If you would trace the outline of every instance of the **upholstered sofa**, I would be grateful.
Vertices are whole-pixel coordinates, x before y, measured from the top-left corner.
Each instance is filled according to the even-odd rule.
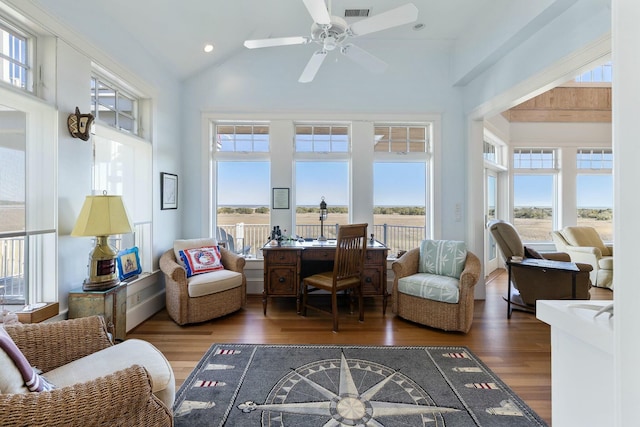
[[[94,316],[63,321],[34,324],[13,324],[3,326],[10,340],[5,335],[0,350],[0,425],[5,426],[144,426],[169,426],[173,424],[172,408],[175,394],[175,380],[171,366],[164,356],[151,344],[141,340],[131,339],[113,346],[102,316]],[[48,391],[31,391],[26,387],[23,372],[30,364],[43,372],[42,376],[55,387]],[[2,350],[7,343],[12,347],[8,351]]]
[[[560,230],[552,231],[552,237],[558,251],[567,252],[573,262],[589,264],[593,269],[590,273],[590,278],[593,286],[608,288],[613,289],[613,245],[605,244],[597,232],[593,227],[579,226],[567,226]]]
[[[175,240],[173,248],[166,251],[160,258],[160,268],[164,273],[166,289],[166,308],[169,315],[177,324],[182,325],[202,322],[226,315],[241,309],[246,303],[246,278],[244,273],[245,259],[223,247],[218,248],[222,268],[213,271],[190,275],[180,255],[180,251],[218,246],[215,239],[204,238],[202,239],[193,239]]]
[[[428,326],[448,331],[469,332],[473,321],[474,301],[474,288],[480,277],[481,267],[479,258],[465,248],[463,253],[459,250],[465,245],[461,242],[433,241],[423,241],[420,247],[409,250],[393,263],[394,280],[392,294],[392,308],[394,313],[405,319]],[[457,258],[457,265],[449,269],[438,267],[438,261],[429,261],[430,256],[424,246],[432,242],[459,246],[456,250],[457,254],[445,254],[445,250],[440,249],[433,251],[433,258]]]

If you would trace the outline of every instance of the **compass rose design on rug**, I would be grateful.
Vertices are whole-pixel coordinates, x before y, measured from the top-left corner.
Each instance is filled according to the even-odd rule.
[[[444,412],[456,412],[458,409],[433,406],[433,401],[423,389],[401,373],[378,363],[357,359],[346,359],[343,352],[340,359],[330,359],[317,361],[298,368],[282,378],[265,400],[270,403],[260,404],[250,401],[240,404],[237,408],[246,413],[256,410],[263,410],[262,426],[298,425],[307,416],[317,416],[330,418],[323,426],[350,426],[369,425],[373,426],[394,425],[394,416],[401,416],[403,421],[407,423],[407,417],[415,416],[415,426],[423,425],[427,422],[432,422]],[[338,386],[336,391],[331,390],[332,386]]]
[[[234,427],[238,426],[281,427],[345,427],[349,426],[372,427],[442,427],[446,426],[467,427],[539,427],[547,425],[509,387],[466,347],[364,346],[253,344],[213,344],[177,392],[174,407],[174,427]]]

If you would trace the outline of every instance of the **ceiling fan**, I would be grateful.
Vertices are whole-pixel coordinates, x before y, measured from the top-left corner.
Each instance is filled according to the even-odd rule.
[[[366,51],[347,41],[352,38],[402,25],[416,21],[418,16],[418,10],[412,2],[404,5],[356,22],[349,26],[345,20],[339,17],[331,15],[324,0],[302,0],[313,20],[310,37],[301,36],[247,40],[243,43],[248,49],[314,43],[322,47],[311,56],[298,81],[304,83],[312,81],[330,51],[339,50],[342,54],[358,63],[373,72],[383,72],[388,64]]]

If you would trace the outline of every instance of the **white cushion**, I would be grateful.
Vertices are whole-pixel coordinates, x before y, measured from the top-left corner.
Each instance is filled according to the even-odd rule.
[[[210,238],[201,238],[197,239],[180,239],[174,241],[174,254],[177,261],[180,264],[184,267],[184,263],[181,258],[179,253],[181,249],[182,250],[210,246],[217,246],[218,244],[216,239]]]
[[[0,349],[0,394],[29,393],[29,389],[25,386],[24,381],[20,372],[12,360],[6,352]]]
[[[45,373],[45,377],[59,388],[92,380],[129,367],[135,364],[142,366],[148,371],[152,379],[152,392],[171,409],[173,405],[175,396],[175,379],[171,366],[165,357],[158,349],[148,342],[136,339],[129,339],[121,343],[102,350]]]
[[[419,273],[398,279],[398,291],[405,294],[447,303],[459,303],[459,280],[448,276],[443,276],[427,273]]]
[[[228,290],[242,285],[242,274],[234,271],[224,269],[207,273],[195,275],[187,279],[188,285],[188,293],[190,297],[198,297],[212,294]]]

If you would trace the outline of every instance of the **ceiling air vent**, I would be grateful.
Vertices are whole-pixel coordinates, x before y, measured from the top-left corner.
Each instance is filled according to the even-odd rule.
[[[370,9],[345,9],[344,17],[346,18],[361,17],[368,17],[370,12]]]

